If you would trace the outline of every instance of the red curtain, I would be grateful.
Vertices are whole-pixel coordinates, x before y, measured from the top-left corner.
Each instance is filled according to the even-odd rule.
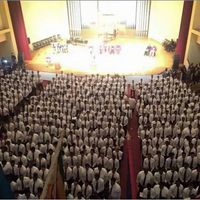
[[[22,8],[21,10],[21,5],[20,1],[8,1],[8,4],[11,18],[14,31],[16,42],[18,50],[19,53],[23,53],[24,58],[25,60],[29,60],[31,59],[31,55],[28,42],[25,25],[23,17]]]
[[[180,59],[180,63],[183,63],[184,61],[185,51],[187,42],[188,34],[190,24],[191,12],[192,14],[193,1],[187,1],[185,0],[184,2],[182,16],[180,28],[178,40],[176,50],[176,54],[179,55]]]

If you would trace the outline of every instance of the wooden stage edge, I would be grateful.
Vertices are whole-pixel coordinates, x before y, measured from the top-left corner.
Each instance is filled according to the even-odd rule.
[[[68,53],[62,54],[53,54],[53,50],[52,46],[48,46],[32,52],[32,60],[28,61],[25,61],[27,69],[37,71],[55,73],[59,73],[63,71],[65,73],[73,73],[78,75],[91,74],[108,74],[131,75],[143,75],[158,74],[162,72],[167,68],[171,68],[173,61],[173,53],[166,52],[160,43],[154,40],[147,38],[122,38],[122,37],[105,44],[108,45],[121,45],[121,51],[119,55],[110,55],[106,54],[101,55],[97,53],[95,61],[94,61],[89,53],[89,46],[94,46],[97,50],[102,43],[97,39],[92,39],[88,41],[88,45],[82,46],[74,45],[70,45]],[[144,56],[144,51],[148,45],[155,45],[157,48],[157,53],[156,57],[150,57]],[[47,64],[46,57],[51,57],[53,61],[51,64]],[[56,66],[60,66],[60,69],[56,69]]]

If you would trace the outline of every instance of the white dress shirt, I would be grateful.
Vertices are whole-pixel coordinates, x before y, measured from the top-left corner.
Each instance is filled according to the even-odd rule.
[[[82,186],[82,194],[84,195],[85,199],[89,199],[91,197],[92,193],[92,186],[91,185],[87,185],[87,187],[84,183]]]
[[[192,172],[190,168],[184,169],[186,168],[182,167],[179,169],[179,178],[182,182],[186,181],[184,182],[189,182],[191,178],[192,174]]]
[[[112,186],[110,183],[109,190],[110,198],[113,199],[120,199],[121,197],[121,188],[119,184],[115,182]]]
[[[171,185],[169,189],[170,195],[171,198],[175,198],[180,199],[178,198],[182,199],[183,197],[183,189],[184,189],[182,184],[180,184],[179,188],[176,184],[172,184],[174,185]]]
[[[95,177],[92,182],[93,190],[98,193],[103,192],[104,188],[104,180],[101,178],[97,179],[96,181]]]
[[[139,185],[140,183],[141,186],[145,186],[146,187],[148,183],[152,185],[154,181],[154,179],[153,175],[149,170],[147,174],[146,173],[146,178],[145,180],[145,175],[144,171],[140,171],[137,176],[137,184]]]

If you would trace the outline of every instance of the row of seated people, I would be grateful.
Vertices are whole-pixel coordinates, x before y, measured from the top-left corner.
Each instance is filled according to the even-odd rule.
[[[0,89],[1,93],[0,98],[0,118],[5,117],[9,115],[14,112],[15,107],[26,97],[32,92],[33,87],[37,87],[36,86],[40,81],[40,77],[39,72],[35,75],[33,71],[31,72],[20,70],[15,70],[8,74],[4,75],[0,80]]]
[[[103,177],[102,173],[94,173],[94,178],[100,176],[99,180],[105,182],[107,192],[107,196],[114,195],[115,198],[120,198],[121,190],[119,184],[119,176],[118,171],[123,153],[122,152],[123,143],[125,138],[127,125],[132,112],[129,103],[124,98],[125,79],[121,77],[100,76],[96,75],[79,77],[72,74],[68,75],[61,74],[56,76],[40,95],[31,97],[29,104],[26,104],[22,112],[16,115],[5,127],[6,131],[5,136],[6,140],[1,140],[1,146],[0,159],[6,173],[7,166],[17,165],[20,169],[20,174],[23,167],[24,173],[20,175],[18,171],[10,178],[12,189],[16,192],[16,196],[20,192],[19,198],[24,195],[24,192],[34,197],[44,184],[46,177],[56,145],[61,133],[65,136],[63,142],[63,159],[64,169],[68,168],[72,168],[73,175],[69,182],[66,180],[65,184],[66,192],[69,196],[75,197],[80,196],[80,191],[72,192],[72,187],[74,182],[78,181],[79,184],[84,184],[83,179],[77,177],[77,165],[80,172],[83,173],[83,169],[88,165],[95,172],[101,167],[105,173],[106,181]],[[25,188],[18,188],[19,177],[29,180],[29,189]],[[108,180],[106,173],[111,175],[114,170],[116,171],[115,176]],[[94,186],[92,195],[104,195],[103,191],[99,192],[95,192]],[[31,179],[35,179],[39,182],[33,186]],[[94,165],[91,164],[91,156],[94,160]],[[85,194],[81,193],[82,197],[86,198]],[[13,158],[6,159],[6,155]],[[91,178],[88,184],[92,185]],[[31,167],[32,172],[28,173]],[[84,164],[80,160],[85,160]],[[44,170],[44,174],[40,170]],[[11,174],[7,173],[8,177]],[[115,185],[114,190],[112,185]],[[112,189],[109,193],[109,189]]]
[[[180,81],[171,77],[161,78],[158,75],[157,79],[152,77],[149,83],[143,83],[142,81],[136,85],[139,95],[139,99],[136,108],[138,112],[139,121],[138,136],[141,140],[142,149],[142,169],[138,174],[137,180],[138,186],[138,197],[143,198],[194,198],[200,191],[199,185],[200,181],[200,135],[199,131],[200,117],[199,96],[193,92],[191,90],[187,85]]]

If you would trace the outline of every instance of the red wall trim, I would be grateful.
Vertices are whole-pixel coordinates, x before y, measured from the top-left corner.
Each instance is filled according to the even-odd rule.
[[[180,28],[178,40],[176,50],[176,54],[180,56],[180,63],[183,63],[184,61],[186,47],[188,35],[190,23],[191,16],[193,4],[193,1],[189,1],[185,0],[184,2],[182,16]]]
[[[19,53],[23,53],[25,61],[26,60],[31,60],[31,55],[27,38],[26,30],[22,12],[21,5],[20,1],[8,1],[8,4],[11,18],[14,31],[16,42],[18,50]]]

